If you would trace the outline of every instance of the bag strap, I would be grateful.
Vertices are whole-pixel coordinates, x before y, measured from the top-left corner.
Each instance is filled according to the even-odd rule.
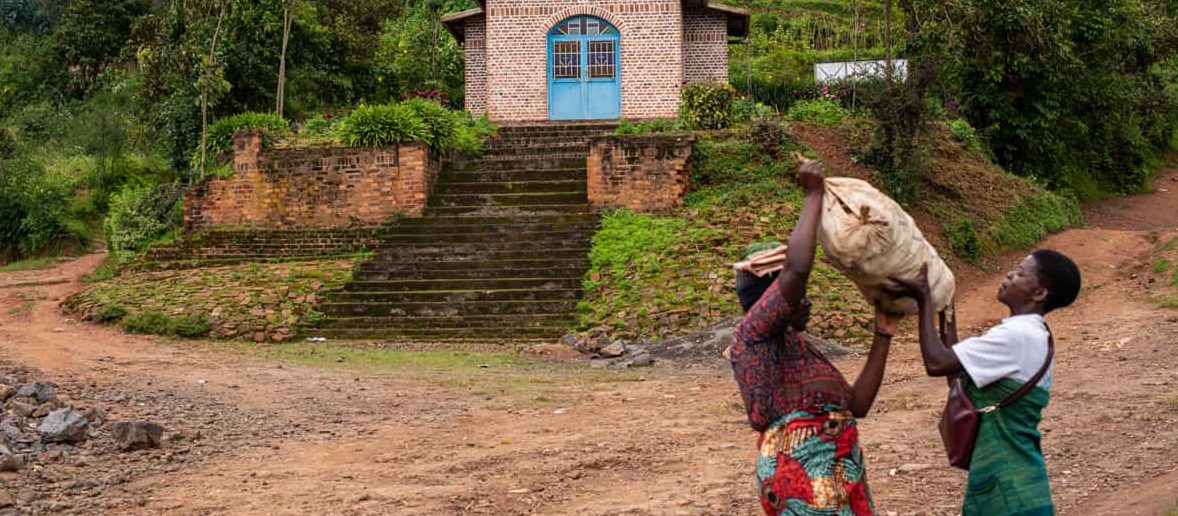
[[[1026,382],[1017,390],[1004,398],[996,404],[980,410],[983,412],[989,412],[1012,404],[1026,394],[1037,385],[1046,373],[1052,363],[1054,350],[1054,340],[1050,327],[1045,323],[1048,333],[1048,346],[1046,358],[1044,364],[1034,376]]]

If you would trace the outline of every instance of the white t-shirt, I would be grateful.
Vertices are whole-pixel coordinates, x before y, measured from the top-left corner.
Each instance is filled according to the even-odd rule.
[[[965,370],[977,386],[984,387],[1005,378],[1010,378],[1023,383],[1030,380],[1041,368],[1046,358],[1049,335],[1044,317],[1035,313],[1009,317],[983,335],[963,340],[952,348]],[[1052,365],[1037,385],[1049,390],[1052,380]]]

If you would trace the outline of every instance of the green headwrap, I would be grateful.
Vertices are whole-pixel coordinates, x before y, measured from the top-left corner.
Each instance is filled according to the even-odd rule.
[[[779,241],[767,241],[765,242],[759,242],[748,245],[743,252],[741,260],[746,260],[753,254],[786,246]]]

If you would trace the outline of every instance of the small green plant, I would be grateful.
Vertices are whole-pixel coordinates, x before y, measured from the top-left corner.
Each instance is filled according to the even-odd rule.
[[[950,224],[946,229],[947,237],[954,253],[965,261],[975,265],[979,264],[984,254],[984,245],[973,224],[972,219],[963,216],[954,223]]]
[[[949,120],[948,125],[952,138],[960,144],[965,149],[971,152],[980,153],[985,153],[985,149],[983,141],[975,129],[964,119]]]
[[[1171,265],[1169,261],[1163,258],[1159,260],[1153,264],[1152,269],[1153,273],[1158,274],[1163,274],[1168,271]]]
[[[642,135],[675,132],[684,132],[688,130],[682,122],[677,119],[655,119],[633,122],[623,118],[615,129],[612,134],[617,135]]]
[[[289,125],[286,120],[274,113],[247,112],[221,119],[209,126],[208,133],[209,149],[216,153],[232,149],[234,135],[241,129],[261,129],[267,139],[286,136],[290,134]]]
[[[149,244],[164,235],[171,229],[177,225],[180,211],[179,201],[184,191],[182,185],[161,185],[156,187],[127,188],[112,197],[110,204],[110,211],[104,224],[108,244],[112,254],[118,261],[124,262],[146,249]]]
[[[121,305],[108,305],[98,310],[93,316],[93,321],[100,323],[108,323],[118,321],[124,318],[128,313],[127,309]]]
[[[332,135],[333,131],[339,120],[335,118],[327,118],[321,114],[317,114],[306,121],[302,129],[307,135],[318,137],[323,137]]]
[[[687,125],[695,129],[708,130],[723,129],[731,126],[734,120],[732,106],[737,93],[728,83],[701,81],[689,84],[683,88],[682,101],[680,109],[680,119]]]
[[[124,327],[129,333],[167,336],[174,334],[174,328],[172,319],[163,313],[156,311],[146,311],[129,316],[124,319]]]
[[[336,135],[341,142],[347,145],[373,147],[408,142],[427,141],[430,136],[430,129],[415,109],[405,104],[388,104],[372,106],[361,106],[352,111],[349,116],[340,121],[336,129]]]
[[[113,255],[109,255],[93,272],[82,276],[82,283],[93,283],[107,281],[114,278],[116,276],[118,265],[117,259]]]
[[[785,116],[787,120],[798,122],[816,123],[821,125],[832,126],[837,125],[851,116],[851,113],[838,102],[824,99],[801,101],[795,104],[787,111]]]
[[[207,318],[203,316],[182,316],[172,320],[171,327],[172,331],[178,336],[186,338],[202,338],[208,335],[211,330],[210,324]]]
[[[485,116],[474,117],[468,112],[462,111],[459,115],[455,136],[450,149],[470,156],[478,156],[483,153],[485,141],[497,132],[498,127]]]

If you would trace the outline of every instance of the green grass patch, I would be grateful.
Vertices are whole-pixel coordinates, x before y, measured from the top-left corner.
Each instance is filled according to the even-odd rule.
[[[1083,222],[1079,204],[1075,199],[1051,192],[1042,191],[1024,197],[1013,204],[1002,219],[986,232],[985,240],[990,254],[999,254],[1008,250],[1024,248],[1033,245],[1047,235]]]
[[[0,266],[0,273],[7,272],[35,270],[49,268],[55,265],[58,261],[53,257],[43,257],[41,258],[33,258],[10,263]]]
[[[1168,259],[1162,258],[1157,261],[1152,265],[1151,269],[1153,273],[1158,274],[1163,274],[1167,272],[1170,268],[1171,264]]]
[[[94,283],[112,280],[116,276],[118,268],[118,263],[116,258],[112,255],[108,255],[106,259],[92,272],[82,276],[82,283]]]

